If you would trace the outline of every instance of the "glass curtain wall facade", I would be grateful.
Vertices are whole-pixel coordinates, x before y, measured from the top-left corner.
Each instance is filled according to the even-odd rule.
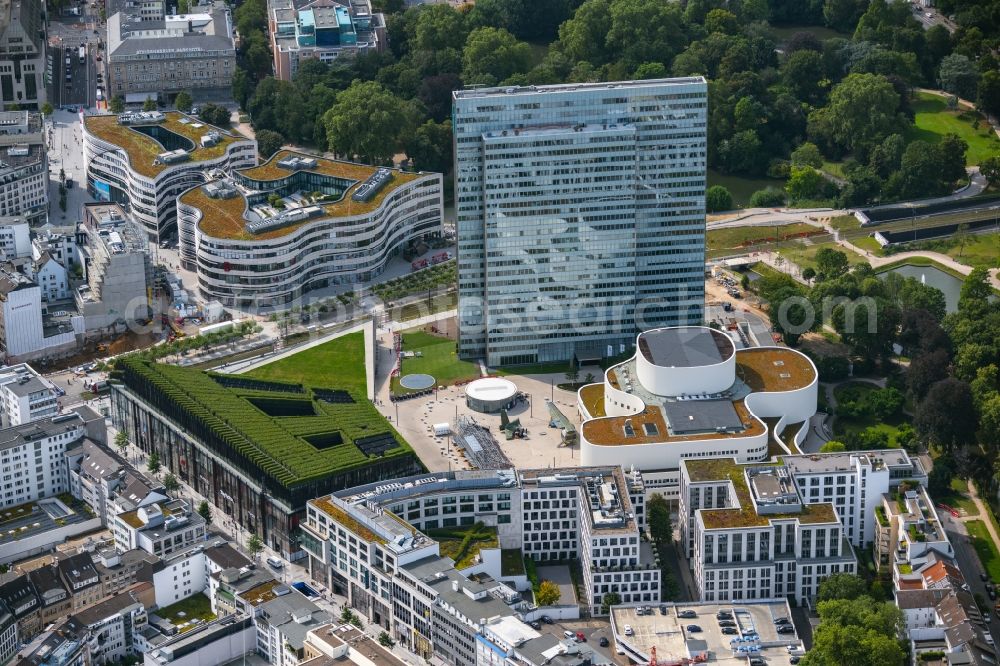
[[[455,92],[453,110],[459,299],[459,355],[468,358],[485,358],[488,365],[499,365],[596,358],[616,355],[631,348],[637,332],[647,328],[701,323],[704,303],[704,204],[706,157],[706,84],[702,77],[613,83],[463,90]]]

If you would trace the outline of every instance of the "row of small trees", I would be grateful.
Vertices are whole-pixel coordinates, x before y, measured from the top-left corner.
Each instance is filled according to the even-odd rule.
[[[264,548],[264,544],[258,535],[253,532],[247,540],[246,549],[254,559]],[[165,490],[172,495],[181,489],[181,484],[178,478],[168,470],[162,481]],[[150,474],[157,476],[163,467],[159,453],[154,450],[148,457],[146,468]],[[120,429],[115,436],[114,443],[124,457],[130,444],[127,434]],[[211,506],[207,500],[202,500],[197,507],[197,512],[209,525],[212,521],[213,515]]]

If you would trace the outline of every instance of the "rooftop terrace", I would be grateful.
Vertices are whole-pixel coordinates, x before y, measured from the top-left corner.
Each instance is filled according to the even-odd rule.
[[[117,115],[90,115],[83,117],[86,131],[100,139],[119,147],[127,153],[130,165],[138,173],[147,177],[155,177],[171,165],[155,163],[157,156],[168,151],[165,147],[153,138],[135,130],[143,124],[124,125],[119,124]],[[161,127],[193,142],[196,147],[189,152],[191,162],[211,160],[222,156],[230,145],[246,138],[234,130],[225,130],[206,124],[196,118],[174,111],[163,114],[165,118],[162,122],[146,124]],[[211,131],[220,132],[221,140],[214,145],[202,147],[199,139]]]
[[[748,468],[765,466],[769,463],[755,463],[747,465],[740,465],[731,458],[714,458],[712,459],[684,459],[681,464],[688,470],[688,478],[693,482],[728,481],[732,483],[739,506],[730,508],[702,509],[701,516],[706,529],[730,529],[736,527],[762,527],[768,525],[771,520],[780,519],[797,519],[802,523],[829,523],[838,522],[833,505],[829,503],[817,504],[803,504],[801,512],[758,514],[754,506],[744,472]]]
[[[314,203],[322,207],[324,216],[304,220],[258,233],[251,233],[248,229],[246,193],[241,191],[237,196],[227,199],[210,198],[199,185],[182,194],[181,201],[202,211],[203,215],[199,225],[202,232],[212,237],[236,240],[265,240],[284,236],[318,220],[367,214],[377,209],[394,189],[424,175],[393,170],[391,180],[367,201],[354,200],[354,194],[363,187],[364,182],[378,171],[378,167],[331,160],[311,155],[282,150],[278,152],[266,163],[237,171],[244,180],[250,179],[257,190],[266,191],[282,187],[280,181],[297,173],[314,173],[344,180],[346,187],[341,197],[334,201],[318,200]],[[314,160],[315,166],[294,170],[278,164],[292,156]]]

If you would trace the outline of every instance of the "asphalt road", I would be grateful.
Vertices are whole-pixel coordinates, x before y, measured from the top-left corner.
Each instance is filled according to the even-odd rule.
[[[955,520],[947,511],[939,510],[938,513],[948,537],[954,548],[957,562],[973,594],[978,595],[992,605],[985,584],[981,578],[981,574],[985,573],[974,547],[971,543],[964,526],[959,520]],[[987,623],[991,635],[995,637],[1000,636],[1000,620],[995,612],[991,612],[991,622]]]

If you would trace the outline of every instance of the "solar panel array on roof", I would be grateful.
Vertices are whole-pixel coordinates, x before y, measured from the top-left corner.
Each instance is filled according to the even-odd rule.
[[[213,375],[213,379],[219,384],[227,388],[290,393],[301,394],[306,392],[301,384],[290,384],[233,376],[229,376]]]
[[[390,449],[396,448],[400,445],[391,433],[383,433],[362,438],[355,441],[355,445],[368,456],[380,456]]]

